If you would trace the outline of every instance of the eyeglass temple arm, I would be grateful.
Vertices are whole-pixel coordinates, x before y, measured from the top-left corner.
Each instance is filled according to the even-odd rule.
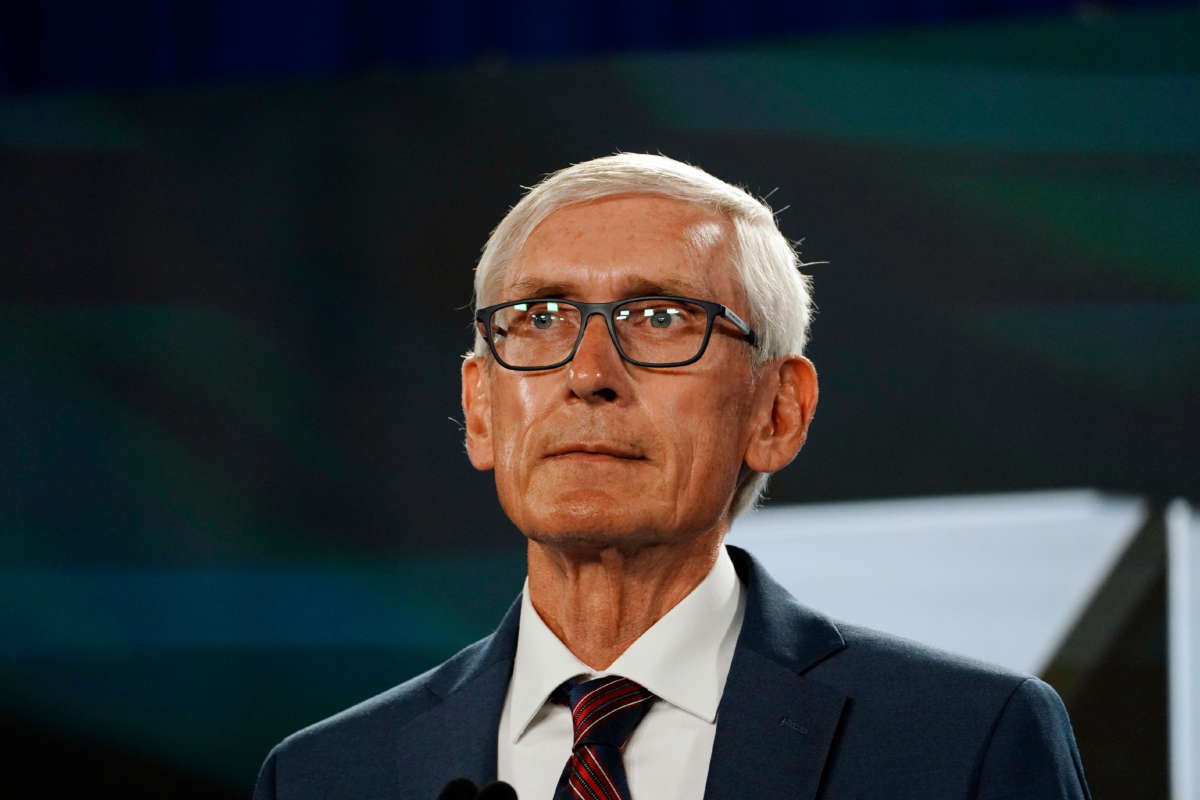
[[[734,325],[740,329],[747,338],[748,343],[752,346],[757,345],[757,336],[747,323],[742,320],[736,313],[724,305],[719,306],[722,315],[729,319]]]

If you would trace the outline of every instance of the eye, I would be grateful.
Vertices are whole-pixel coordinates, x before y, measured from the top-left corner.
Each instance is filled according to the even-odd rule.
[[[619,308],[614,315],[614,321],[620,323],[629,323],[631,331],[636,330],[647,332],[651,330],[659,330],[664,332],[681,330],[692,324],[698,310],[688,304],[658,300],[634,301]],[[703,319],[703,311],[699,309],[700,319]]]
[[[549,331],[561,328],[567,321],[564,315],[569,309],[564,309],[557,301],[531,301],[516,303],[511,307],[512,323],[514,327],[519,327],[526,330]]]
[[[671,326],[674,320],[674,315],[679,313],[677,309],[654,309],[649,317],[650,325],[657,328],[667,328]]]

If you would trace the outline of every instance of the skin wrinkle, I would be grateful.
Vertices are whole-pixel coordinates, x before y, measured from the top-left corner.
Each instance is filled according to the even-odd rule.
[[[755,368],[742,337],[714,334],[702,359],[686,367],[666,369],[640,368],[619,358],[601,318],[590,319],[573,362],[554,370],[520,373],[500,368],[481,356],[463,362],[464,406],[471,462],[479,469],[494,469],[498,495],[505,512],[528,539],[530,595],[533,605],[552,631],[585,663],[602,670],[700,582],[714,563],[730,520],[730,500],[747,464],[761,472],[785,466],[799,447],[816,397],[815,375],[807,361],[797,355]],[[538,225],[510,266],[500,297],[515,300],[528,288],[554,286],[566,297],[594,303],[633,295],[648,284],[697,287],[694,296],[723,303],[745,318],[748,304],[730,263],[733,225],[709,209],[654,195],[625,195],[561,208]],[[573,445],[608,446],[634,458],[559,452]],[[778,406],[797,402],[807,407],[798,413]]]

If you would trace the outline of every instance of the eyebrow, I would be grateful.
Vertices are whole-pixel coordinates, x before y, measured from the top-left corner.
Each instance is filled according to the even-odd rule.
[[[635,278],[621,284],[624,290],[619,293],[623,297],[630,297],[660,295],[674,295],[695,297],[701,299],[711,299],[712,289],[682,278],[672,278],[660,282],[639,278]],[[577,286],[566,282],[547,281],[534,277],[520,278],[509,287],[509,291],[514,293],[515,297],[560,297],[566,299],[579,294]]]

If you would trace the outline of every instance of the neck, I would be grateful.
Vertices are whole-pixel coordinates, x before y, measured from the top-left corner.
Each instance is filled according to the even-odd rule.
[[[530,599],[541,619],[575,656],[595,670],[605,670],[622,652],[688,594],[708,575],[719,554],[725,530],[719,529],[680,543],[663,544],[627,551],[615,547],[561,548],[553,542],[529,540],[528,565]]]

